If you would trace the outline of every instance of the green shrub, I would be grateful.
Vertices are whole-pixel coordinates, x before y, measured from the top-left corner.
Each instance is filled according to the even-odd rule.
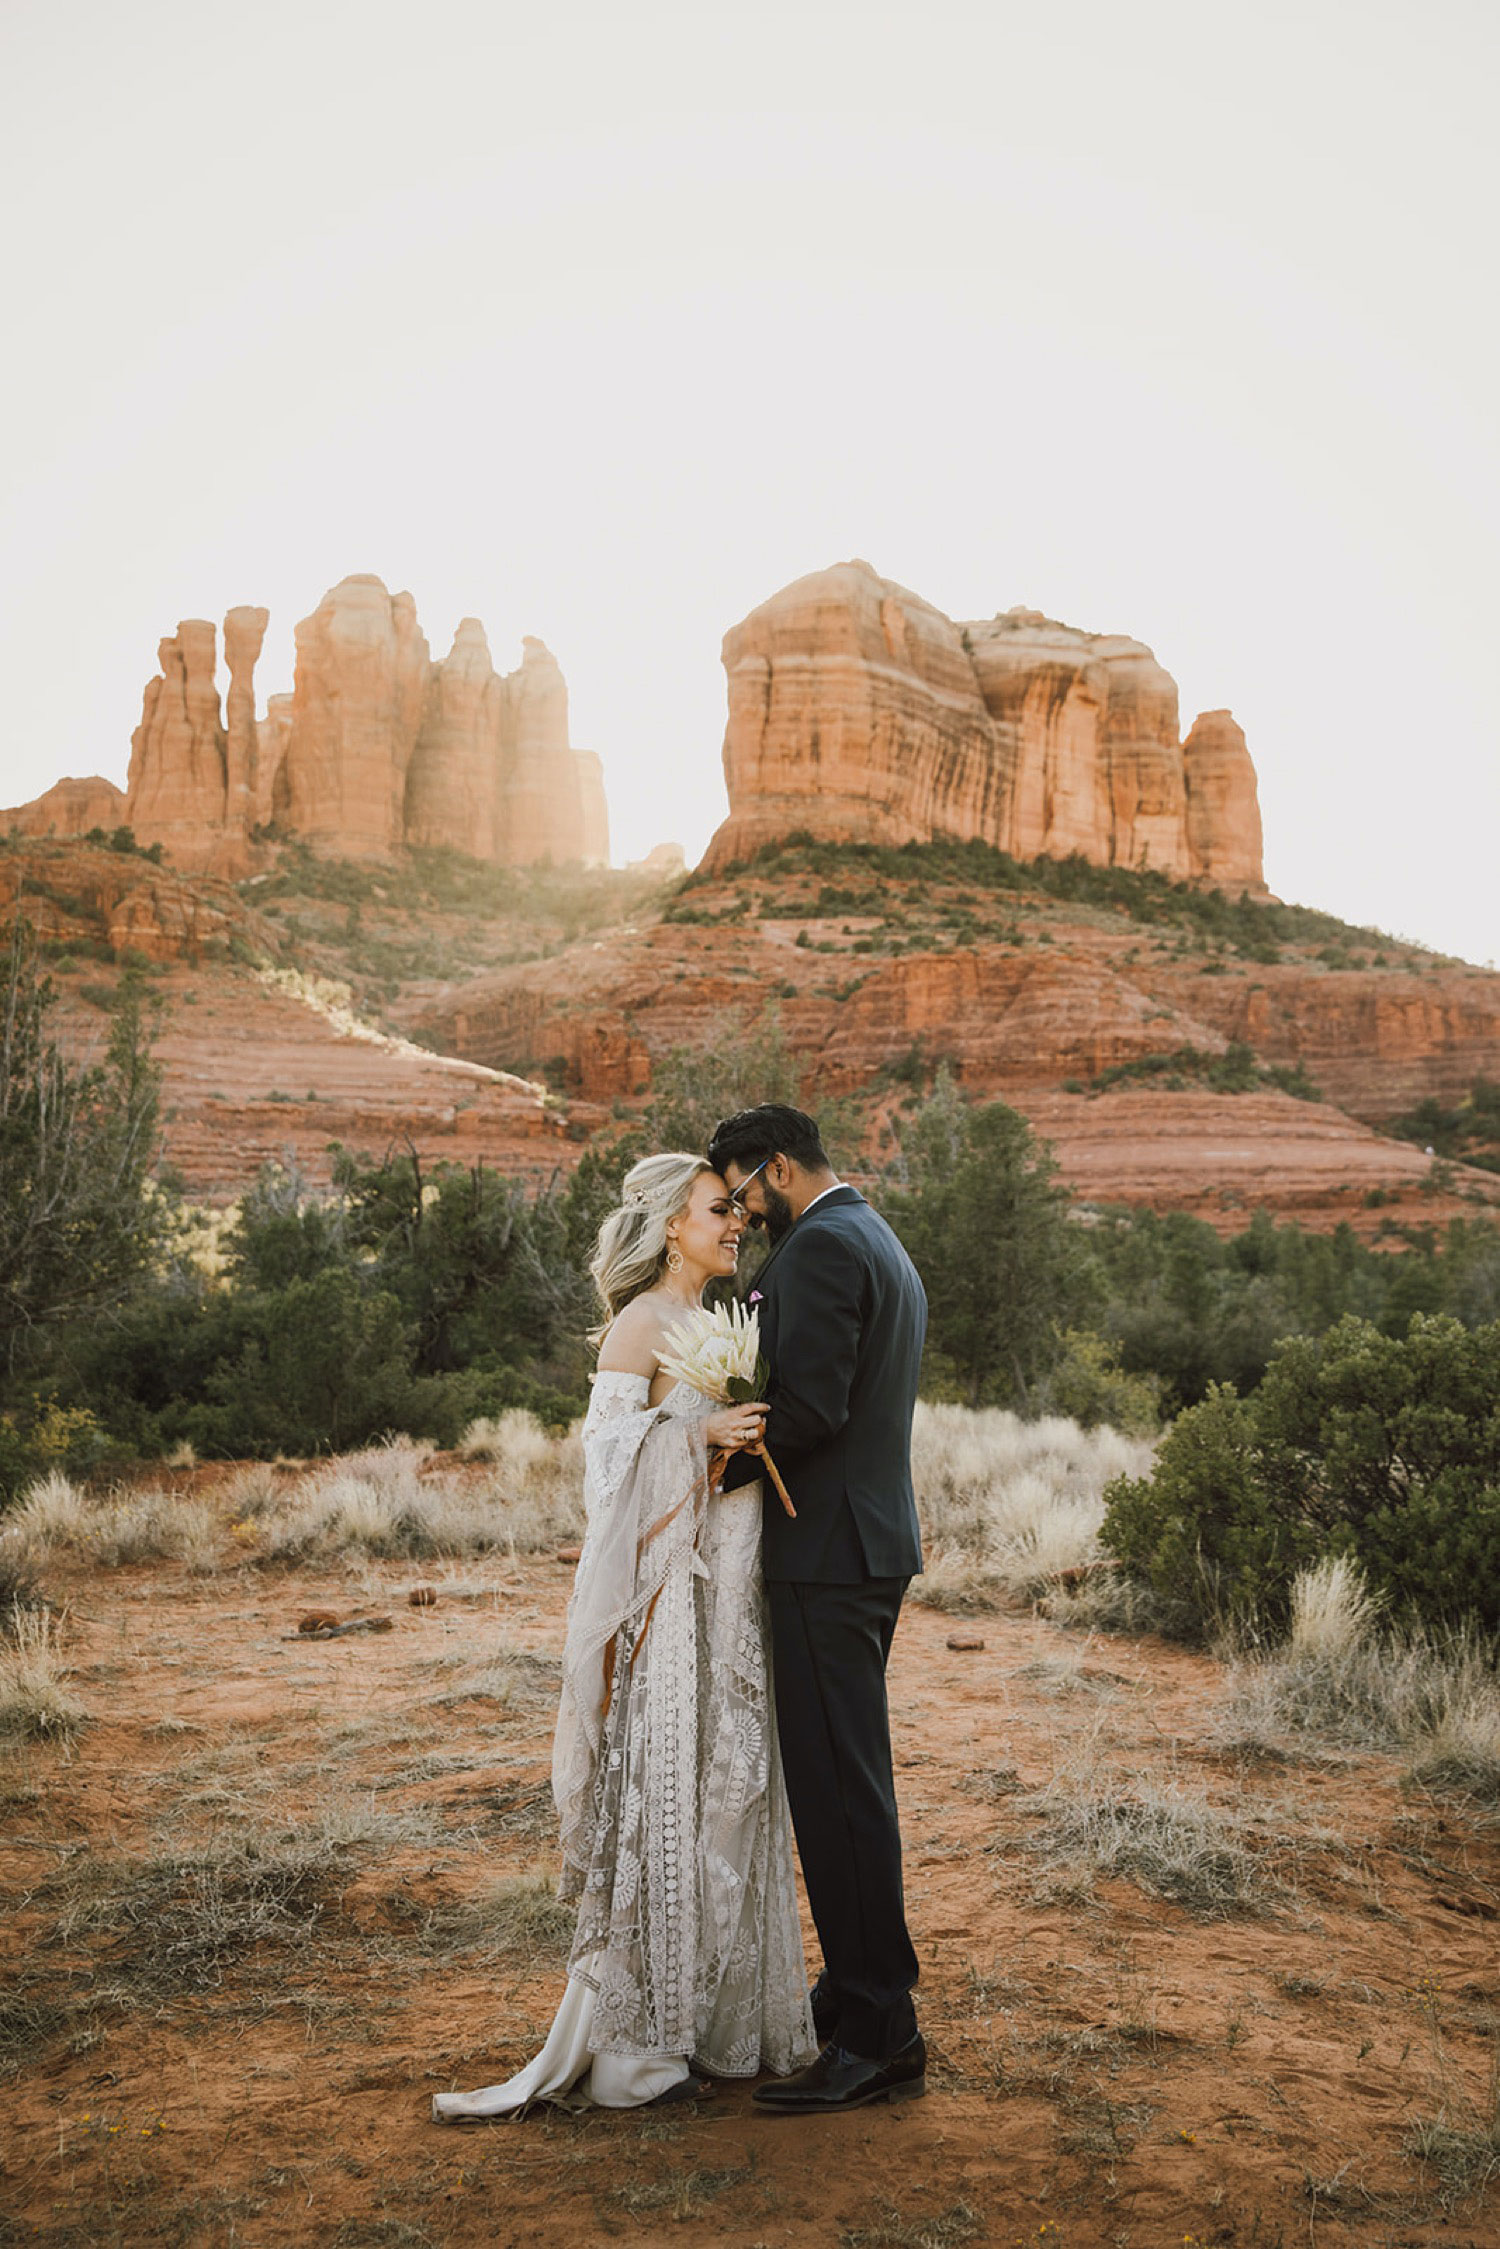
[[[1471,1331],[1452,1318],[1417,1313],[1401,1338],[1347,1316],[1320,1337],[1292,1337],[1278,1347],[1259,1391],[1244,1401],[1222,1386],[1177,1419],[1148,1479],[1121,1479],[1108,1492],[1103,1543],[1159,1592],[1185,1598],[1200,1626],[1228,1616],[1282,1623],[1297,1570],[1325,1558],[1348,1553],[1393,1614],[1416,1623],[1500,1628],[1500,1321]]]
[[[1412,1109],[1387,1121],[1384,1129],[1394,1136],[1433,1149],[1439,1157],[1454,1158],[1482,1168],[1500,1171],[1500,1085],[1481,1076],[1475,1079],[1467,1095],[1450,1109],[1437,1096],[1429,1096]]]
[[[1184,1610],[1189,1623],[1202,1630],[1284,1609],[1296,1571],[1318,1553],[1318,1538],[1295,1499],[1281,1506],[1268,1486],[1257,1434],[1253,1401],[1242,1400],[1228,1385],[1213,1385],[1204,1400],[1181,1414],[1161,1446],[1153,1472],[1143,1479],[1120,1478],[1108,1487],[1101,1542],[1166,1603]]]
[[[95,1464],[107,1448],[107,1439],[94,1412],[83,1406],[64,1406],[34,1397],[17,1401],[10,1409],[0,1414],[0,1508],[13,1499],[31,1482],[56,1470],[79,1472]]]
[[[1129,1435],[1150,1436],[1161,1426],[1161,1384],[1150,1375],[1124,1371],[1115,1348],[1104,1337],[1086,1330],[1070,1329],[1063,1335],[1061,1355],[1043,1381],[1036,1402],[1042,1412],[1071,1419],[1087,1430],[1107,1425]]]
[[[1187,1044],[1171,1050],[1144,1055],[1104,1069],[1089,1082],[1087,1089],[1091,1094],[1130,1082],[1161,1083],[1173,1091],[1195,1082],[1219,1093],[1238,1094],[1273,1086],[1303,1100],[1320,1101],[1323,1095],[1300,1063],[1294,1067],[1261,1065],[1248,1043],[1233,1040],[1221,1055]],[[1220,964],[1210,964],[1203,973],[1223,972]]]

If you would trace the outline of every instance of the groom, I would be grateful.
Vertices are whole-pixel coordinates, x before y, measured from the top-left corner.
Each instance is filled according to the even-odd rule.
[[[825,1962],[811,1999],[821,2052],[810,2068],[757,2088],[755,2102],[778,2113],[820,2113],[924,2093],[926,2054],[910,1996],[919,1968],[905,1923],[898,1819],[892,1775],[885,1668],[903,1595],[922,1558],[910,1468],[910,1436],[926,1322],[926,1300],[918,1274],[890,1228],[830,1167],[814,1119],[795,1109],[768,1102],[721,1122],[706,1153],[739,1207],[770,1236],[772,1251],[750,1291],[771,1370],[765,1442],[797,1505],[794,1520],[772,1498],[764,1515],[763,1558],[772,1630],[779,1740],[800,1859]],[[744,1483],[758,1472],[753,1454],[733,1458],[725,1484]]]

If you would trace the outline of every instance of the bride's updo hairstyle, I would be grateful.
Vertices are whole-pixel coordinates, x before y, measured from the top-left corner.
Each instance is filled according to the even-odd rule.
[[[667,1250],[667,1224],[686,1208],[696,1177],[712,1168],[703,1156],[672,1152],[652,1155],[636,1163],[625,1177],[622,1203],[600,1227],[590,1270],[605,1311],[605,1326],[612,1322],[626,1305],[656,1282],[664,1267]],[[604,1332],[603,1326],[590,1338],[597,1342]]]

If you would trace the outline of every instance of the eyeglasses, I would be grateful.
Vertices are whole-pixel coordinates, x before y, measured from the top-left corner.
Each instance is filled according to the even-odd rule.
[[[730,1191],[728,1199],[732,1207],[743,1215],[750,1216],[743,1199],[746,1189],[774,1158],[774,1151],[746,1177],[737,1188]]]

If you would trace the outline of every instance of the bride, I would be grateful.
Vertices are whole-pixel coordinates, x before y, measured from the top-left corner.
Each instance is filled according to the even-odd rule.
[[[760,1484],[710,1493],[709,1454],[756,1443],[765,1409],[752,1405],[717,1408],[660,1370],[666,1331],[698,1305],[707,1282],[733,1274],[746,1218],[703,1158],[667,1152],[638,1162],[625,1178],[623,1204],[602,1225],[591,1270],[607,1315],[584,1433],[587,1530],[568,1611],[553,1770],[563,1853],[562,1898],[579,1903],[566,1990],[542,2052],[507,2083],[434,2097],[434,2118],[451,2122],[514,2113],[539,2100],[617,2108],[696,2097],[708,2090],[699,2069],[725,2078],[794,2070],[815,2054],[796,1901],[791,1836],[773,1714],[760,1564]]]

